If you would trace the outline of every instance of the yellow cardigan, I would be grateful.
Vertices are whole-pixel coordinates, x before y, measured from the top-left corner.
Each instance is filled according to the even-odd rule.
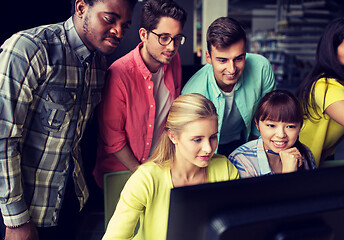
[[[138,232],[134,239],[159,240],[166,239],[170,196],[170,191],[173,187],[169,167],[162,168],[152,162],[147,162],[139,167],[135,173],[130,177],[123,190],[119,202],[113,215],[109,223],[105,234],[102,240],[113,239],[132,239],[136,224],[140,218],[140,227]],[[215,154],[210,162],[208,166],[208,178],[209,182],[215,182],[231,180],[239,178],[238,171],[226,157]]]
[[[302,128],[299,135],[300,141],[304,144],[309,147],[314,157],[315,162],[318,168],[321,157],[322,151],[333,147],[336,142],[343,136],[344,132],[344,127],[339,124],[329,117],[325,112],[326,108],[333,103],[339,101],[344,100],[344,86],[337,82],[336,79],[328,79],[328,83],[325,82],[325,78],[321,78],[316,82],[315,89],[315,100],[317,107],[317,112],[320,114],[321,118],[320,120],[308,119],[305,120]],[[324,98],[326,87],[328,87],[326,92],[325,105],[324,102]],[[311,109],[312,116],[316,116],[313,109]]]

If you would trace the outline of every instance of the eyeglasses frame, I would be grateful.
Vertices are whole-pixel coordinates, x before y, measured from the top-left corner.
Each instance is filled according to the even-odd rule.
[[[169,36],[171,40],[170,40],[168,44],[162,44],[160,41],[161,36],[165,35],[169,35],[164,33],[162,34],[158,34],[156,33],[151,30],[148,32],[150,32],[157,36],[158,37],[158,41],[160,45],[165,46],[167,46],[173,41],[176,46],[175,41],[175,40],[177,37],[178,36],[184,37],[184,41],[177,45],[180,46],[178,45],[182,45],[184,44],[186,40],[186,36],[182,34],[179,34],[174,37]]]

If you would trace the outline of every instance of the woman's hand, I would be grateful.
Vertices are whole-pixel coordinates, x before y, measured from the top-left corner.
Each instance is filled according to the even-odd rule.
[[[285,173],[297,171],[298,167],[300,167],[301,166],[303,162],[303,158],[301,154],[297,148],[295,147],[289,149],[281,151],[279,153],[281,159],[282,165],[282,173]]]

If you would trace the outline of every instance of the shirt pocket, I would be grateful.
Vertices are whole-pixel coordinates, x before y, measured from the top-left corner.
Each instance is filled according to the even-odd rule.
[[[57,132],[61,130],[67,126],[71,122],[73,118],[73,112],[76,101],[77,91],[76,89],[68,89],[57,87],[48,87],[47,91],[43,94],[42,98],[42,103],[39,109],[40,114],[40,118],[42,125],[43,129],[53,132]]]

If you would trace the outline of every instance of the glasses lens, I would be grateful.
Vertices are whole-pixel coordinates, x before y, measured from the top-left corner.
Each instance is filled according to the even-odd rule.
[[[160,44],[164,45],[168,45],[172,40],[171,36],[167,35],[161,35],[159,39]]]

